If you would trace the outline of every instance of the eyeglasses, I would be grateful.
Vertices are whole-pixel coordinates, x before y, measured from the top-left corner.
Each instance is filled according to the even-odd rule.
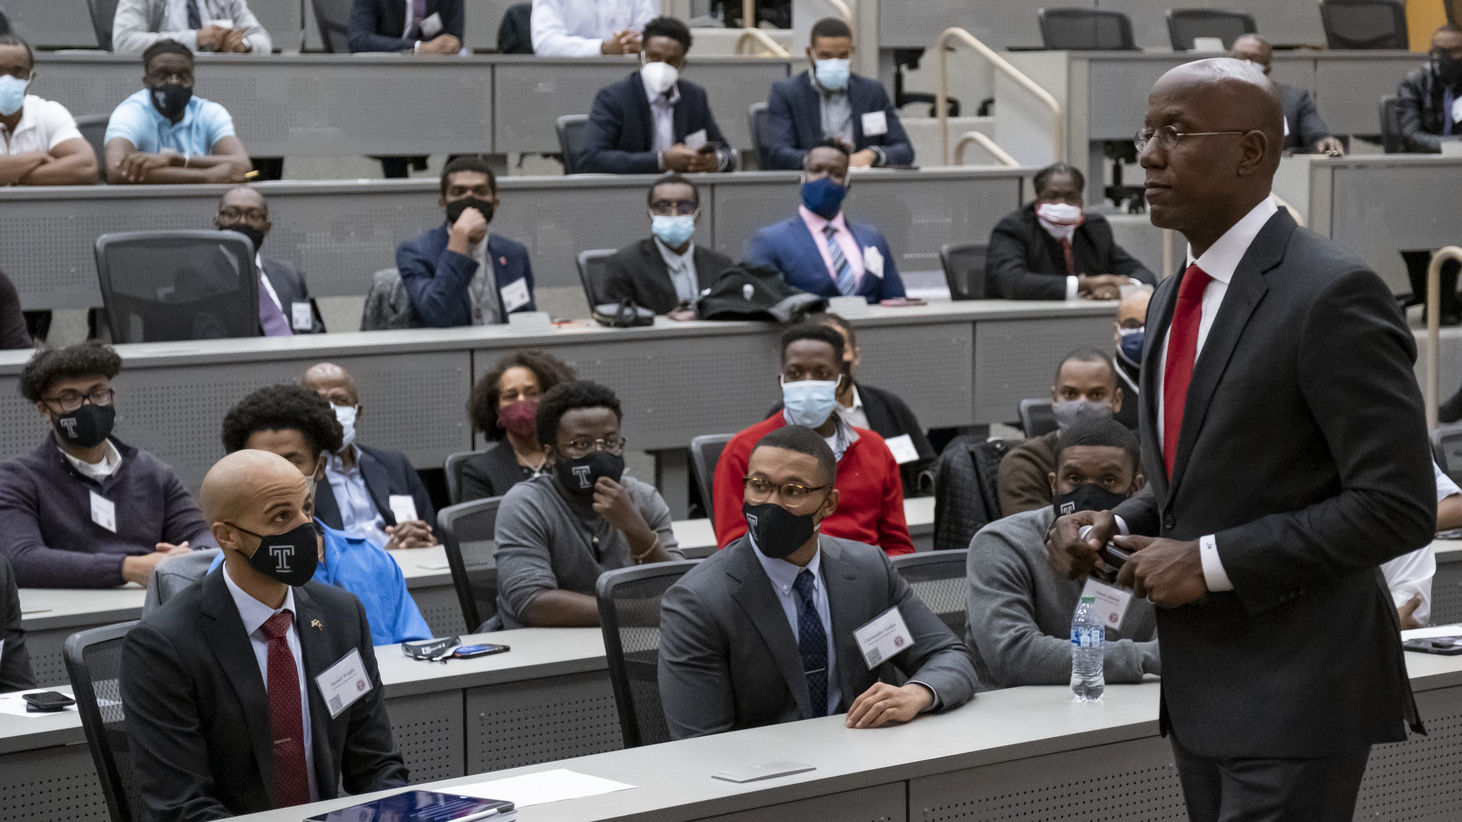
[[[98,406],[111,406],[114,400],[115,392],[112,388],[95,389],[89,393],[69,392],[53,397],[43,397],[42,401],[55,413],[68,413],[76,411],[86,402]]]
[[[268,220],[268,213],[266,209],[258,208],[242,208],[230,206],[220,209],[217,216],[226,221],[264,222]]]
[[[617,456],[621,453],[627,441],[624,437],[617,435],[610,435],[601,439],[592,439],[585,437],[570,440],[564,450],[566,456],[573,458],[585,456],[592,451],[601,450]]]
[[[796,482],[776,484],[760,477],[745,476],[743,480],[747,498],[754,503],[761,503],[767,501],[775,490],[778,494],[780,499],[785,505],[797,506],[815,492],[826,489],[829,485],[811,486]]]
[[[677,215],[684,216],[693,215],[698,209],[697,203],[686,200],[671,201],[667,200],[656,200],[649,204],[652,214],[664,216]]]
[[[1138,152],[1144,151],[1149,142],[1156,138],[1160,147],[1167,152],[1176,148],[1181,139],[1187,137],[1199,137],[1225,135],[1241,135],[1249,132],[1241,130],[1203,132],[1179,132],[1171,124],[1156,129],[1144,128],[1135,133],[1133,142]]]

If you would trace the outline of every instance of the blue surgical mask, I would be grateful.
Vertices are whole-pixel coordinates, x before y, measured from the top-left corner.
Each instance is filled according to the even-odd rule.
[[[831,58],[814,60],[814,71],[817,82],[823,89],[840,92],[846,89],[850,76],[850,59]]]
[[[1121,356],[1132,365],[1140,365],[1145,336],[1145,327],[1136,328],[1125,328],[1119,329],[1120,340],[1118,350]]]
[[[652,233],[667,246],[673,249],[680,247],[693,237],[695,227],[695,217],[691,215],[652,215]]]
[[[0,76],[0,115],[9,116],[20,110],[23,106],[24,100],[29,84],[29,80],[22,80],[9,75]]]
[[[838,183],[830,177],[824,177],[814,180],[802,182],[801,193],[803,205],[816,214],[831,221],[838,214],[847,191],[847,187]]]
[[[837,407],[836,391],[841,381],[841,377],[832,381],[815,380],[783,381],[781,386],[783,395],[784,417],[787,424],[815,428],[825,423]]]
[[[358,413],[358,407],[354,405],[342,405],[332,404],[335,415],[342,428],[342,449],[349,447],[353,442],[356,434],[355,427],[356,418]]]

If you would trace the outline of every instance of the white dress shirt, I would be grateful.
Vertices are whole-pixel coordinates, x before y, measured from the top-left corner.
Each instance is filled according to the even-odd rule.
[[[838,415],[843,422],[852,427],[856,428],[871,429],[863,402],[855,383],[852,389],[852,405],[844,407],[840,402],[837,408]]]
[[[351,536],[387,542],[389,538],[385,531],[384,518],[377,508],[364,480],[360,465],[361,451],[353,444],[348,447],[354,454],[354,462],[349,471],[345,469],[343,459],[337,454],[329,454],[326,464],[326,475],[340,511],[342,530]]]
[[[469,293],[472,317],[472,325],[492,325],[506,322],[501,309],[501,303],[496,282],[495,270],[492,265],[488,248],[490,235],[486,235],[473,251],[473,255],[477,262],[477,268],[469,284]]]
[[[653,123],[653,149],[659,159],[661,169],[664,170],[663,153],[675,145],[674,130],[674,111],[681,98],[677,83],[671,86],[670,90],[664,93],[656,93],[642,78],[642,83],[652,115]]]
[[[122,457],[112,441],[109,439],[104,442],[105,447],[103,458],[99,463],[88,463],[70,454],[58,446],[58,449],[66,460],[82,475],[100,482],[116,473],[121,467]]]
[[[698,276],[693,257],[695,248],[694,241],[689,242],[684,252],[678,254],[665,245],[659,238],[655,236],[654,243],[666,265],[671,280],[677,294],[677,299],[682,303],[693,303],[698,294]]]
[[[1398,609],[1416,594],[1420,594],[1422,599],[1413,616],[1423,627],[1429,623],[1432,580],[1436,573],[1436,565],[1433,547],[1429,544],[1417,550],[1393,559],[1383,564],[1381,568],[1395,605]],[[1451,496],[1462,494],[1462,490],[1434,461],[1434,473],[1436,484],[1436,498],[1438,503]]]
[[[616,32],[628,29],[641,30],[647,22],[660,14],[660,0],[533,0],[530,21],[532,43],[535,54],[541,57],[596,57],[601,55],[601,43]]]
[[[833,636],[827,591],[820,568],[820,548],[806,567],[814,579],[813,600],[827,640],[827,702],[824,715],[832,715],[839,711],[841,694],[836,665],[836,645]],[[769,558],[756,549],[754,554],[766,573],[791,628],[794,639],[800,641],[796,594],[793,585],[802,568],[782,559]],[[748,537],[755,550],[755,540],[748,531]]]

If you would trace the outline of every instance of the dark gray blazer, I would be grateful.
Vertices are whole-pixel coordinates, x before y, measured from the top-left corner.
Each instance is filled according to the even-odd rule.
[[[1266,223],[1240,262],[1199,357],[1189,388],[1171,483],[1166,475],[1156,421],[1160,359],[1182,276],[1171,276],[1158,286],[1149,306],[1139,414],[1146,488],[1116,509],[1134,533],[1189,540],[1214,533],[1221,562],[1235,589],[1180,608],[1157,610],[1163,669],[1161,728],[1178,734],[1185,748],[1205,757],[1320,757],[1405,737],[1404,719],[1414,716],[1394,605],[1378,578],[1377,565],[1429,543],[1434,528],[1435,496],[1422,402],[1412,367],[1417,348],[1388,288],[1360,259],[1301,227],[1282,209]]]
[[[22,615],[15,578],[8,560],[0,555],[0,618],[4,619],[0,627],[0,638],[3,642],[3,647],[0,651],[0,693],[35,688],[35,681],[25,640],[25,634],[21,627]]]
[[[1330,136],[1330,130],[1319,114],[1310,92],[1305,88],[1281,84],[1277,84],[1289,132],[1284,139],[1284,149],[1306,150],[1312,148],[1320,139]]]
[[[659,686],[671,738],[682,738],[804,719],[822,714],[812,710],[796,641],[775,593],[746,536],[699,563],[666,592],[662,605]],[[827,587],[843,711],[876,681],[901,682],[915,678],[936,690],[944,710],[968,702],[976,687],[975,671],[966,646],[919,600],[878,547],[823,535],[820,541],[821,571]],[[915,642],[908,650],[871,671],[864,665],[852,631],[897,605]]]
[[[326,329],[303,276],[294,266],[286,262],[261,256],[263,273],[276,292],[286,319],[292,322],[291,305],[295,302],[307,302],[311,304],[313,323],[309,332],[294,330],[295,334],[304,333],[324,333]]]

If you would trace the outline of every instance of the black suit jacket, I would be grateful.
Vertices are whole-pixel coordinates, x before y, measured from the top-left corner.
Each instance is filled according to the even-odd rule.
[[[495,446],[467,459],[462,466],[460,496],[459,502],[463,502],[505,495],[512,486],[533,476],[533,471],[519,464],[511,444],[507,439],[502,439]]]
[[[147,819],[211,819],[272,809],[270,789],[273,783],[273,759],[268,697],[250,641],[219,568],[165,603],[130,632],[123,643],[120,681],[134,776]],[[364,609],[351,593],[321,583],[310,582],[293,590],[309,703],[316,788],[320,799],[336,798],[343,791],[354,794],[406,785],[407,772],[392,736]],[[359,651],[373,687],[332,720],[314,678],[354,649]]]
[[[435,527],[435,515],[428,493],[408,458],[400,452],[365,447],[357,443],[360,470],[371,498],[386,525],[393,526],[397,524],[389,504],[390,495],[412,495],[418,517]],[[314,516],[330,527],[339,530],[344,530],[341,510],[328,481],[322,481],[316,484]]]
[[[856,387],[868,420],[868,427],[886,440],[908,434],[919,456],[919,460],[899,465],[905,497],[911,496],[917,489],[917,475],[927,467],[937,455],[916,415],[900,397],[892,392],[857,382]],[[784,404],[778,401],[765,416],[770,416],[782,410]]]
[[[278,297],[283,312],[295,334],[308,333],[324,333],[326,329],[303,276],[294,266],[284,261],[260,256],[263,272]],[[292,303],[305,302],[311,304],[312,326],[308,331],[293,328]]]
[[[1016,299],[1065,299],[1067,273],[1061,244],[1040,226],[1033,203],[1001,219],[992,232],[988,246],[986,267],[990,297]],[[1072,239],[1074,273],[1091,275],[1112,274],[1134,278],[1148,284],[1156,284],[1155,275],[1114,241],[1110,224],[1100,215],[1087,213],[1084,224],[1076,229]]]
[[[1189,540],[1215,534],[1220,560],[1235,590],[1209,593],[1200,603],[1157,611],[1163,667],[1162,720],[1192,752],[1209,757],[1321,757],[1405,737],[1403,716],[1414,715],[1392,599],[1379,580],[1377,565],[1429,543],[1435,523],[1435,494],[1422,401],[1412,369],[1416,346],[1388,288],[1362,261],[1302,227],[1281,209],[1264,226],[1239,264],[1195,366],[1186,401],[1171,483],[1166,475],[1156,421],[1161,357],[1182,275],[1169,277],[1156,289],[1145,324],[1150,336],[1142,364],[1140,426],[1146,488],[1116,509],[1134,533]]]
[[[654,150],[654,120],[639,70],[622,80],[603,88],[596,94],[585,133],[580,166],[586,172],[629,174],[653,174],[660,171],[658,156]],[[723,164],[720,170],[735,170],[735,156],[717,125],[709,107],[705,90],[697,84],[681,79],[677,81],[680,98],[673,108],[673,136],[676,143],[684,142],[686,136],[704,129],[707,141],[718,144],[717,152]]]
[[[0,693],[30,689],[36,686],[25,640],[25,633],[21,627],[22,615],[14,573],[7,559],[0,555],[0,611],[3,622],[0,626],[0,635],[3,639],[3,647],[0,651]]]
[[[770,169],[802,169],[804,155],[825,137],[821,114],[821,92],[815,88],[807,71],[802,71],[773,85],[768,102],[768,145],[763,147]],[[914,151],[897,113],[881,83],[876,80],[852,74],[846,92],[851,109],[854,149],[861,150],[875,147],[883,153],[886,166],[908,166],[914,163]],[[887,131],[880,135],[869,135],[864,133],[862,115],[876,111],[884,112]]]
[[[406,4],[400,0],[354,0],[348,31],[350,52],[384,52],[413,51],[416,42],[401,36],[406,24]],[[427,15],[438,13],[443,26],[442,33],[452,34],[464,43],[464,0],[426,0]]]
[[[604,280],[600,289],[605,302],[615,302],[628,298],[658,314],[665,314],[677,307],[680,302],[667,266],[653,237],[640,240],[622,248],[606,262]],[[733,265],[733,260],[715,251],[696,243],[692,255],[696,271],[697,293],[713,284],[725,270]]]
[[[1284,139],[1284,150],[1305,150],[1314,146],[1320,139],[1330,136],[1330,130],[1319,114],[1311,94],[1304,88],[1282,84],[1276,84],[1279,91],[1288,132]]]

